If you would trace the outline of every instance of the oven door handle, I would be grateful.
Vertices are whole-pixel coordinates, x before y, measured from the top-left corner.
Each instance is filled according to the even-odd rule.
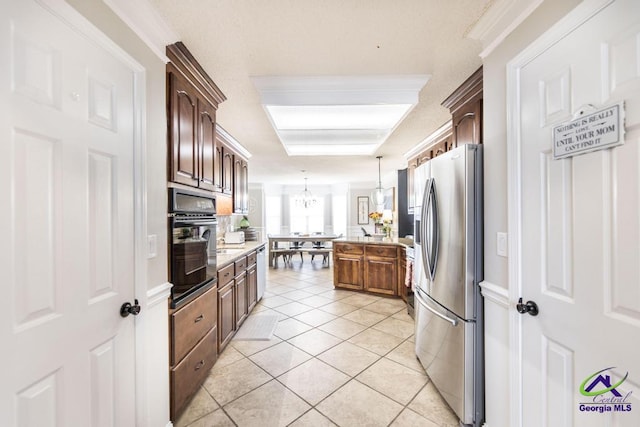
[[[186,219],[175,219],[174,217],[174,224],[175,226],[186,225],[192,225],[190,226],[197,225],[216,225],[218,224],[217,220],[208,220]]]

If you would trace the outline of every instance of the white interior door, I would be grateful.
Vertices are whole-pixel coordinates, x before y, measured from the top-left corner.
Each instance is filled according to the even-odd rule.
[[[134,318],[118,315],[121,304],[134,298],[133,132],[134,72],[95,42],[34,0],[4,0],[0,9],[0,53],[4,64],[0,69],[0,181],[5,187],[0,215],[0,234],[3,238],[0,254],[4,305],[0,318],[2,380],[0,384],[0,424],[4,426],[126,426],[135,424]],[[55,6],[67,4],[48,1]]]
[[[548,42],[546,48],[520,67],[517,91],[519,98],[518,130],[521,155],[521,233],[520,237],[522,298],[537,302],[540,312],[538,316],[522,315],[522,418],[524,426],[640,426],[640,1],[620,0],[612,2],[568,33]],[[579,109],[602,108],[623,101],[626,106],[625,145],[554,161],[552,153],[552,128],[571,119]],[[594,383],[591,392],[604,392],[598,396],[585,396],[580,391],[581,384],[585,390]],[[628,373],[628,378],[613,390],[604,393],[607,384],[614,385]],[[602,403],[614,398],[626,404],[616,408]]]

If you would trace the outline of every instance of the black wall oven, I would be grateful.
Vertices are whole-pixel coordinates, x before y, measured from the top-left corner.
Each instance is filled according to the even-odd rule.
[[[173,285],[172,292],[172,308],[176,306],[202,289],[208,288],[216,282],[216,231],[217,223],[214,197],[186,190],[171,188],[169,192],[169,251],[170,255],[169,270],[170,281]]]

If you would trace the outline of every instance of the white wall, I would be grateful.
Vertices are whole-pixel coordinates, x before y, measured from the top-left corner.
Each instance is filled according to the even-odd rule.
[[[506,64],[515,56],[562,17],[579,4],[580,0],[545,0],[533,13],[484,59],[483,66],[484,103],[483,108],[484,178],[485,281],[482,285],[485,298],[485,331],[486,419],[488,427],[510,426],[509,401],[512,395],[509,386],[509,364],[518,355],[510,353],[511,344],[509,338],[509,310],[513,308],[514,302],[508,299],[508,259],[496,255],[496,232],[507,232],[507,157]]]

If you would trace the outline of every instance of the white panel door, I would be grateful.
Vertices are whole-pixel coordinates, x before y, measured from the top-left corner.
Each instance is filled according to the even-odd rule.
[[[0,426],[127,426],[135,423],[134,317],[123,318],[118,314],[121,304],[134,298],[133,154],[134,72],[117,58],[34,0],[3,0],[0,10],[0,55],[4,60],[0,72],[0,180],[4,187],[0,217],[0,234],[3,239],[0,252],[4,306],[0,313],[0,365],[3,371],[0,383]]]
[[[538,303],[540,314],[535,317],[524,314],[522,318],[522,385],[523,425],[532,427],[553,426],[640,426],[640,1],[620,0],[610,4],[545,50],[521,68],[518,90],[520,102],[519,125],[521,160],[521,263],[522,298]],[[626,143],[622,146],[555,161],[552,154],[552,128],[571,119],[576,112],[615,104],[622,101],[626,104]],[[614,386],[628,374],[626,380],[608,392],[607,385]],[[619,406],[608,406],[606,402],[625,403]]]

